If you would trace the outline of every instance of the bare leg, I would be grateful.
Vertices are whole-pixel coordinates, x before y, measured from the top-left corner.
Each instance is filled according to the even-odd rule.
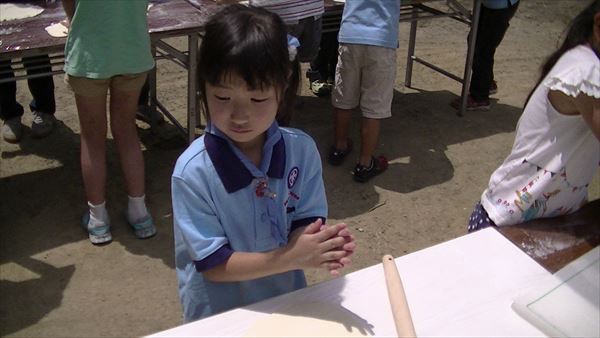
[[[377,146],[379,133],[380,129],[380,119],[375,119],[367,118],[363,117],[361,121],[361,147],[360,151],[359,164],[367,167],[370,165],[373,154]]]
[[[336,108],[334,108],[335,114],[335,141],[334,145],[337,150],[346,150],[348,146],[347,141],[348,143],[349,126],[350,128],[352,110]]]
[[[111,130],[117,146],[122,169],[124,176],[128,195],[132,197],[139,197],[145,195],[145,179],[144,162],[135,122],[136,111],[140,90],[126,91],[111,90],[110,105],[110,117]]]
[[[95,205],[103,203],[105,199],[106,159],[106,136],[107,130],[106,107],[106,95],[95,97],[84,97],[76,94],[75,96],[80,124],[80,130],[81,148],[80,157],[83,179],[87,200]]]

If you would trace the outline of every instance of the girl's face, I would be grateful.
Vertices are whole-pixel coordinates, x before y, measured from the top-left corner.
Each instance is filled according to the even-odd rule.
[[[251,90],[243,79],[236,74],[231,73],[224,77],[223,82],[217,85],[206,83],[206,99],[211,121],[215,127],[225,134],[242,150],[252,147],[257,146],[261,149],[265,131],[269,128],[275,119],[279,105],[277,91],[273,87]]]

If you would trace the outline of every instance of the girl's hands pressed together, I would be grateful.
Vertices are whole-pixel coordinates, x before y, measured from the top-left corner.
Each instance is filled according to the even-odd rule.
[[[341,247],[335,248],[335,250],[344,250],[346,253],[346,255],[340,259],[336,261],[332,261],[326,262],[324,267],[329,271],[331,275],[335,276],[339,276],[339,270],[348,265],[352,263],[350,257],[354,252],[356,245],[354,236],[353,236],[345,223],[340,223],[333,226],[341,225],[342,229],[338,232],[336,236],[344,238],[345,242]],[[330,226],[326,224],[321,226],[320,230],[323,230]]]
[[[352,254],[355,248],[354,238],[347,228],[346,224],[341,223],[333,225],[323,225],[321,218],[302,229],[298,229],[292,233],[289,244],[284,249],[284,254],[292,269],[314,268],[321,267],[329,270],[331,274],[335,276],[339,275],[339,270],[352,262],[349,257]]]

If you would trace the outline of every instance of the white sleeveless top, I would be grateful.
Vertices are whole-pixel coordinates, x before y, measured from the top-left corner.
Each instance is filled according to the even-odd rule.
[[[556,111],[547,98],[549,90],[556,90],[575,98],[580,92],[598,99],[600,96],[600,59],[588,45],[580,45],[570,50],[563,55],[533,93],[518,123],[514,145],[510,154],[499,168],[492,174],[488,187],[481,196],[481,202],[492,220],[499,226],[517,224],[536,218],[551,217],[571,213],[579,209],[587,200],[587,188],[596,173],[600,164],[600,143],[584,120],[581,115],[564,115]]]

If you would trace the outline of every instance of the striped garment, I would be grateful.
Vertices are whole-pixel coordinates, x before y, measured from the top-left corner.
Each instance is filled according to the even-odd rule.
[[[278,14],[283,19],[286,24],[293,24],[304,18],[318,16],[322,15],[324,11],[324,0],[250,0],[250,5],[258,7],[262,7],[270,11]]]

